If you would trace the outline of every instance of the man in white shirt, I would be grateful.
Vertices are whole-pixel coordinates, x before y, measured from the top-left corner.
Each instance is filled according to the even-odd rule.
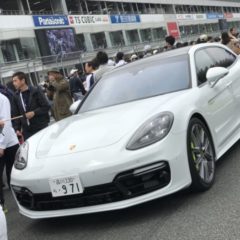
[[[90,61],[85,64],[85,72],[87,75],[85,83],[85,88],[87,92],[89,91],[94,84],[95,82],[95,78],[94,74],[98,67],[97,61],[95,59],[91,61]]]
[[[99,65],[99,67],[97,71],[96,69],[95,76],[95,82],[99,81],[104,74],[114,69],[114,66],[112,66],[108,65],[108,59],[109,61],[108,55],[104,52],[101,51],[97,53],[96,58],[95,58]]]
[[[10,180],[11,172],[15,157],[15,155],[17,151],[19,146],[17,137],[15,132],[12,126],[11,117],[11,112],[9,100],[4,95],[0,93],[0,121],[1,126],[0,137],[0,203],[5,211],[4,206],[3,185],[2,187],[3,179],[3,171],[5,166],[6,166],[6,170],[8,183],[10,186]]]
[[[5,215],[2,209],[1,204],[0,207],[0,240],[5,240],[9,239],[7,237],[7,227]]]

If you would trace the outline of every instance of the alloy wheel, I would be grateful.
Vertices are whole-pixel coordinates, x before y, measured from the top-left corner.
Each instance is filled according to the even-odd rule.
[[[193,124],[195,125],[192,125],[190,137],[191,141],[191,150],[192,156],[194,163],[194,165],[201,180],[205,182],[205,183],[209,183],[213,180],[215,172],[215,162],[214,151],[209,135],[201,125],[197,123]]]

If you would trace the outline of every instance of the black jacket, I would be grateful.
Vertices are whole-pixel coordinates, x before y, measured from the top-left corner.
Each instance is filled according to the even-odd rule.
[[[70,78],[69,82],[71,94],[73,96],[74,93],[82,92],[83,95],[87,94],[86,93],[86,91],[80,78],[75,76],[74,76]]]
[[[26,112],[31,112],[32,110],[35,114],[35,116],[31,119],[29,121],[29,125],[27,124],[27,120],[26,118],[22,118],[16,122],[18,124],[14,124],[15,130],[21,130],[25,131],[36,132],[46,127],[47,127],[48,124],[50,120],[49,114],[50,106],[48,101],[42,90],[40,88],[36,87],[29,86],[30,95],[29,98],[29,102],[26,108]],[[20,95],[20,92],[17,92],[16,94],[18,109],[18,115],[24,115],[25,113],[22,103]]]

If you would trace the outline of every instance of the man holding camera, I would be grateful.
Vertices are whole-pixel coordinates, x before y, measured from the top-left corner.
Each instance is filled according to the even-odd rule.
[[[73,101],[71,96],[69,84],[68,82],[63,76],[58,69],[53,69],[49,71],[48,70],[48,75],[50,86],[52,86],[54,90],[53,91],[53,104],[52,108],[53,116],[57,122],[63,119],[72,115],[72,114],[69,109]]]

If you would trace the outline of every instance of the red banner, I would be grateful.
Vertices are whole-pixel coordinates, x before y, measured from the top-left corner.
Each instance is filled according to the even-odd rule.
[[[233,17],[233,13],[224,13],[225,20],[226,19],[234,18]]]
[[[167,24],[168,34],[174,36],[172,37],[179,38],[180,36],[180,32],[178,26],[176,22],[168,22]]]

